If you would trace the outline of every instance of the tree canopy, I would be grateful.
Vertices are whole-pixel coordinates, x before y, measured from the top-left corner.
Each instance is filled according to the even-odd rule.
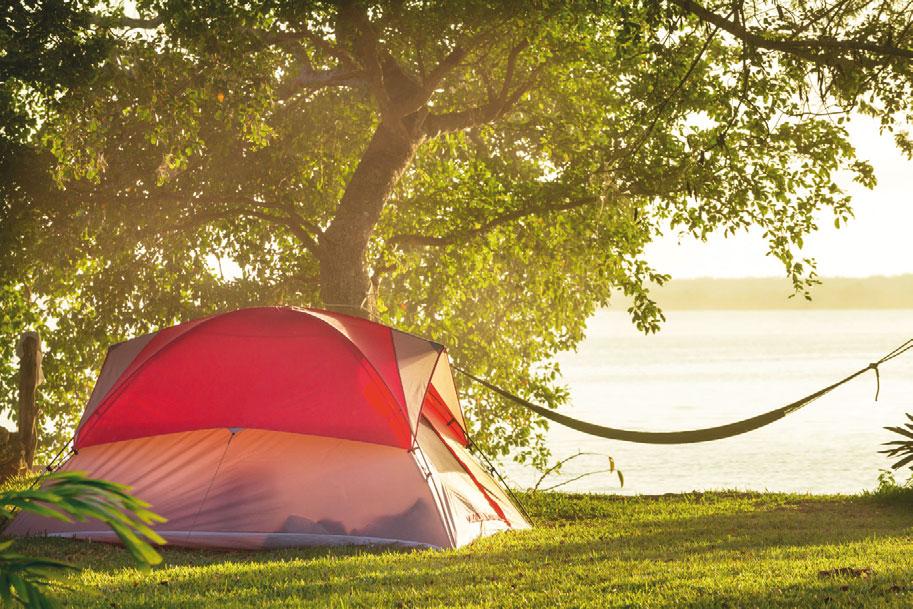
[[[905,2],[849,0],[802,2],[582,1],[338,2],[142,0],[128,17],[119,3],[15,2],[3,17],[2,98],[5,184],[0,212],[4,257],[0,270],[3,350],[23,326],[42,326],[48,347],[44,439],[48,449],[65,440],[108,343],[208,312],[252,304],[323,306],[376,319],[447,343],[460,365],[537,400],[559,405],[566,396],[551,356],[580,342],[588,316],[620,290],[632,298],[631,319],[644,331],[655,331],[663,318],[648,291],[668,278],[643,260],[644,246],[667,230],[696,236],[758,228],[800,293],[815,282],[814,264],[800,250],[823,211],[839,225],[852,217],[849,197],[833,181],[842,173],[871,188],[873,168],[855,154],[845,127],[852,112],[876,116],[908,155],[913,145],[905,131],[913,90],[913,13]],[[491,452],[545,464],[542,422],[474,387],[467,405],[477,442]],[[13,388],[3,373],[0,395],[9,396]],[[7,373],[13,357],[7,349],[0,359]]]

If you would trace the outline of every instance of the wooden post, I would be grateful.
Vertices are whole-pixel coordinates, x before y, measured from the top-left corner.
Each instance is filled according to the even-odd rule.
[[[23,450],[24,461],[28,468],[32,468],[37,442],[37,432],[36,428],[37,410],[36,399],[37,387],[43,380],[41,370],[41,363],[40,338],[37,332],[29,331],[22,334],[17,350],[19,355],[20,364],[18,406],[18,434]]]

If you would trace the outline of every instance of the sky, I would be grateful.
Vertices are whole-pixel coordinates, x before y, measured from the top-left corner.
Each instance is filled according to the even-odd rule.
[[[823,277],[856,277],[913,273],[913,163],[900,154],[889,134],[879,134],[877,120],[856,115],[850,123],[849,132],[859,158],[869,160],[873,165],[878,182],[875,189],[869,190],[847,180],[842,184],[853,197],[854,220],[841,229],[834,228],[832,216],[823,215],[818,223],[820,230],[807,239],[803,253],[817,259],[818,274]],[[647,250],[647,259],[658,271],[671,274],[673,279],[704,277],[784,277],[783,266],[776,260],[766,255],[766,246],[758,231],[726,238],[715,236],[705,242],[690,238],[679,239],[676,235],[667,235],[651,244]]]

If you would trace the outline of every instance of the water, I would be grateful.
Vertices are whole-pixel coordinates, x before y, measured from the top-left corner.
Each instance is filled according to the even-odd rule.
[[[764,311],[671,311],[660,334],[649,336],[638,334],[623,311],[602,311],[589,321],[587,338],[577,351],[559,357],[572,400],[561,411],[575,417],[615,427],[656,431],[709,427],[742,419],[783,405],[822,388],[880,357],[913,335],[913,310],[803,311]],[[874,374],[864,375],[801,410],[760,430],[716,442],[676,446],[653,446],[603,440],[552,424],[548,443],[557,459],[585,450],[612,456],[625,475],[624,489],[609,475],[591,476],[563,487],[562,490],[608,493],[645,494],[723,489],[817,493],[852,493],[874,488],[879,471],[890,466],[890,459],[877,452],[884,441],[897,439],[882,427],[902,423],[905,411],[913,413],[913,351],[882,366],[881,394],[876,404]],[[543,487],[607,465],[604,457],[582,457],[566,464],[560,475],[549,477]],[[530,469],[515,465],[506,467],[508,476],[519,486],[528,486],[538,478]]]

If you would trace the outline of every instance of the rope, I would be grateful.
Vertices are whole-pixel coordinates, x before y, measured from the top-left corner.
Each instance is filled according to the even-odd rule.
[[[880,392],[880,381],[879,366],[913,349],[913,337],[878,360],[830,385],[791,403],[753,417],[728,424],[714,427],[691,430],[664,432],[654,432],[618,429],[579,420],[533,403],[470,373],[454,365],[455,370],[497,394],[554,422],[587,434],[614,440],[652,444],[683,444],[713,441],[731,437],[749,432],[770,424],[800,409],[870,370],[876,372],[876,401]]]
[[[529,523],[533,525],[533,520],[523,504],[515,494],[508,483],[489,459],[483,450],[470,438],[468,438],[470,447],[475,449],[485,462],[492,475],[496,476],[501,483],[504,489],[518,510]]]
[[[57,462],[63,454],[67,448],[71,448],[71,455],[76,450],[71,447],[76,436],[72,436],[61,448],[47,465],[46,465],[45,469],[47,473],[51,473],[57,470],[57,466],[56,468]]]
[[[72,436],[61,448],[45,467],[41,474],[37,475],[29,486],[27,490],[33,490],[51,474],[55,472],[58,469],[57,462],[64,453],[67,448],[71,448],[70,452],[67,456],[76,452],[72,446],[75,436]]]

